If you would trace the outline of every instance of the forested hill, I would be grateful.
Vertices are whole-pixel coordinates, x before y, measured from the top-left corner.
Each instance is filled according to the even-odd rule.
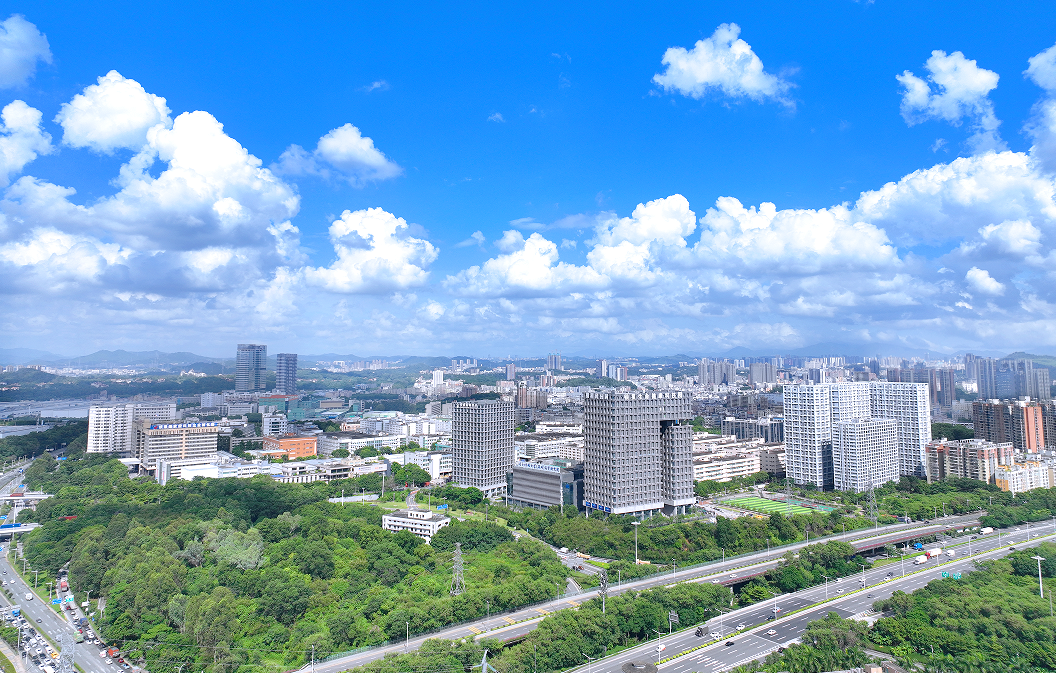
[[[60,463],[45,454],[27,472],[27,483],[57,495],[19,517],[44,524],[26,538],[26,553],[32,566],[50,575],[69,560],[69,576],[80,602],[87,592],[108,599],[101,630],[106,639],[121,642],[154,673],[179,670],[181,664],[228,671],[247,666],[287,670],[301,664],[314,645],[316,657],[401,637],[408,621],[412,634],[484,615],[488,601],[493,612],[552,597],[563,590],[567,571],[548,547],[535,541],[515,542],[507,529],[492,523],[458,523],[440,532],[429,546],[410,533],[392,534],[380,528],[380,511],[372,506],[328,503],[327,498],[340,492],[342,482],[281,485],[268,478],[179,481],[162,487],[150,480],[129,479],[120,461],[82,455]],[[467,593],[450,597],[451,550],[455,538],[464,542]]]

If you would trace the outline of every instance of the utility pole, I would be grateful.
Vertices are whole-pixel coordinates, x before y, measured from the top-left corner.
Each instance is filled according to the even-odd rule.
[[[1044,598],[1042,579],[1041,562],[1047,559],[1036,555],[1031,558],[1037,561],[1038,565],[1039,592],[1040,597]]]

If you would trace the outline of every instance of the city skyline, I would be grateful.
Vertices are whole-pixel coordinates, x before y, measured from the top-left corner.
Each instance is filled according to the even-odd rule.
[[[276,22],[217,8],[206,28],[193,9],[130,10],[112,31],[90,10],[28,4],[2,20],[0,266],[11,318],[0,329],[5,345],[67,352],[73,347],[218,351],[231,341],[268,342],[285,351],[378,353],[486,352],[500,345],[517,351],[720,353],[734,347],[780,351],[833,340],[887,353],[900,347],[947,353],[1056,347],[1048,268],[1056,206],[1056,49],[1044,6],[984,7],[954,21],[940,7],[917,9],[911,23],[895,7],[850,3],[815,14],[761,2],[735,11],[680,5],[605,16],[588,8],[571,10],[563,23],[518,7],[519,22],[484,6],[463,14],[432,10],[410,17],[388,8],[303,8]],[[260,55],[261,42],[289,44],[281,54]],[[341,29],[367,21],[380,27],[371,35]]]

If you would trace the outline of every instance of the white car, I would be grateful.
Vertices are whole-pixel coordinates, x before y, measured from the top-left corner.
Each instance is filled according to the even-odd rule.
[[[113,660],[109,658],[108,658],[105,660],[107,665],[113,665]]]
[[[737,629],[740,630],[741,630],[747,627],[746,626],[744,623],[741,623],[737,625]]]
[[[26,594],[25,592],[24,599],[30,602],[33,598],[33,594],[31,592],[27,592]]]
[[[841,588],[842,589],[837,589],[836,593],[839,594],[843,594],[844,592],[845,591]]]
[[[768,635],[773,636],[777,634],[776,630],[772,629],[770,629],[765,633]]]

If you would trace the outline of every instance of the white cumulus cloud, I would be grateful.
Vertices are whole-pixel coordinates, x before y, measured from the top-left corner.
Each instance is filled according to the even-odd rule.
[[[171,127],[170,111],[164,98],[149,93],[136,81],[125,78],[113,69],[106,75],[98,78],[98,83],[87,87],[70,101],[62,106],[54,121],[64,127],[63,143],[72,147],[86,147],[108,154],[119,148],[138,150],[146,144],[148,130],[155,126]]]
[[[710,37],[698,41],[690,51],[682,47],[671,47],[663,54],[662,63],[667,70],[654,76],[653,81],[668,91],[674,90],[696,99],[702,98],[715,90],[730,98],[748,98],[756,101],[773,100],[792,108],[795,104],[787,95],[793,84],[778,76],[765,71],[762,61],[739,35],[741,30],[737,23],[721,24]]]
[[[1028,59],[1029,67],[1023,74],[1034,82],[1046,92],[1046,97],[1034,106],[1032,118],[1025,129],[1035,142],[1031,150],[1032,155],[1050,172],[1056,172],[1056,45],[1048,49]]]
[[[1005,286],[991,276],[987,270],[972,266],[966,273],[965,277],[970,287],[977,291],[991,295],[1002,295],[1005,291]]]
[[[51,136],[42,129],[42,113],[21,101],[14,101],[3,108],[0,117],[1,122],[0,129],[0,186],[7,186],[12,176],[21,172],[25,165],[34,160],[39,155],[52,152]]]
[[[371,208],[354,212],[346,210],[329,228],[330,239],[338,258],[328,267],[307,267],[305,273],[309,282],[335,292],[348,293],[378,293],[420,286],[428,280],[428,266],[437,258],[438,250],[429,241],[411,236],[411,229],[405,220],[379,208]]]
[[[24,85],[34,75],[38,61],[50,64],[52,60],[49,44],[45,36],[35,26],[20,15],[14,14],[0,24],[0,88],[10,88]]]
[[[1006,149],[1006,145],[998,134],[999,123],[988,95],[998,84],[998,73],[978,67],[976,60],[968,60],[960,50],[948,55],[943,51],[935,50],[924,65],[928,73],[926,81],[907,70],[895,77],[904,87],[901,106],[902,116],[910,126],[931,119],[943,120],[957,126],[967,117],[975,133],[968,141],[975,152]]]
[[[473,266],[447,278],[443,285],[454,294],[497,297],[502,296],[547,296],[552,294],[603,287],[608,281],[592,268],[568,264],[560,261],[557,245],[537,232],[525,239],[519,231],[510,230],[495,244],[503,254],[488,260],[481,266]]]
[[[311,174],[327,177],[333,176],[346,180],[354,186],[361,186],[370,181],[384,180],[400,175],[403,169],[376,148],[372,139],[362,135],[359,129],[350,123],[346,124],[331,131],[319,139],[316,149],[310,153],[300,146],[295,144],[286,149],[273,169],[282,174]]]

